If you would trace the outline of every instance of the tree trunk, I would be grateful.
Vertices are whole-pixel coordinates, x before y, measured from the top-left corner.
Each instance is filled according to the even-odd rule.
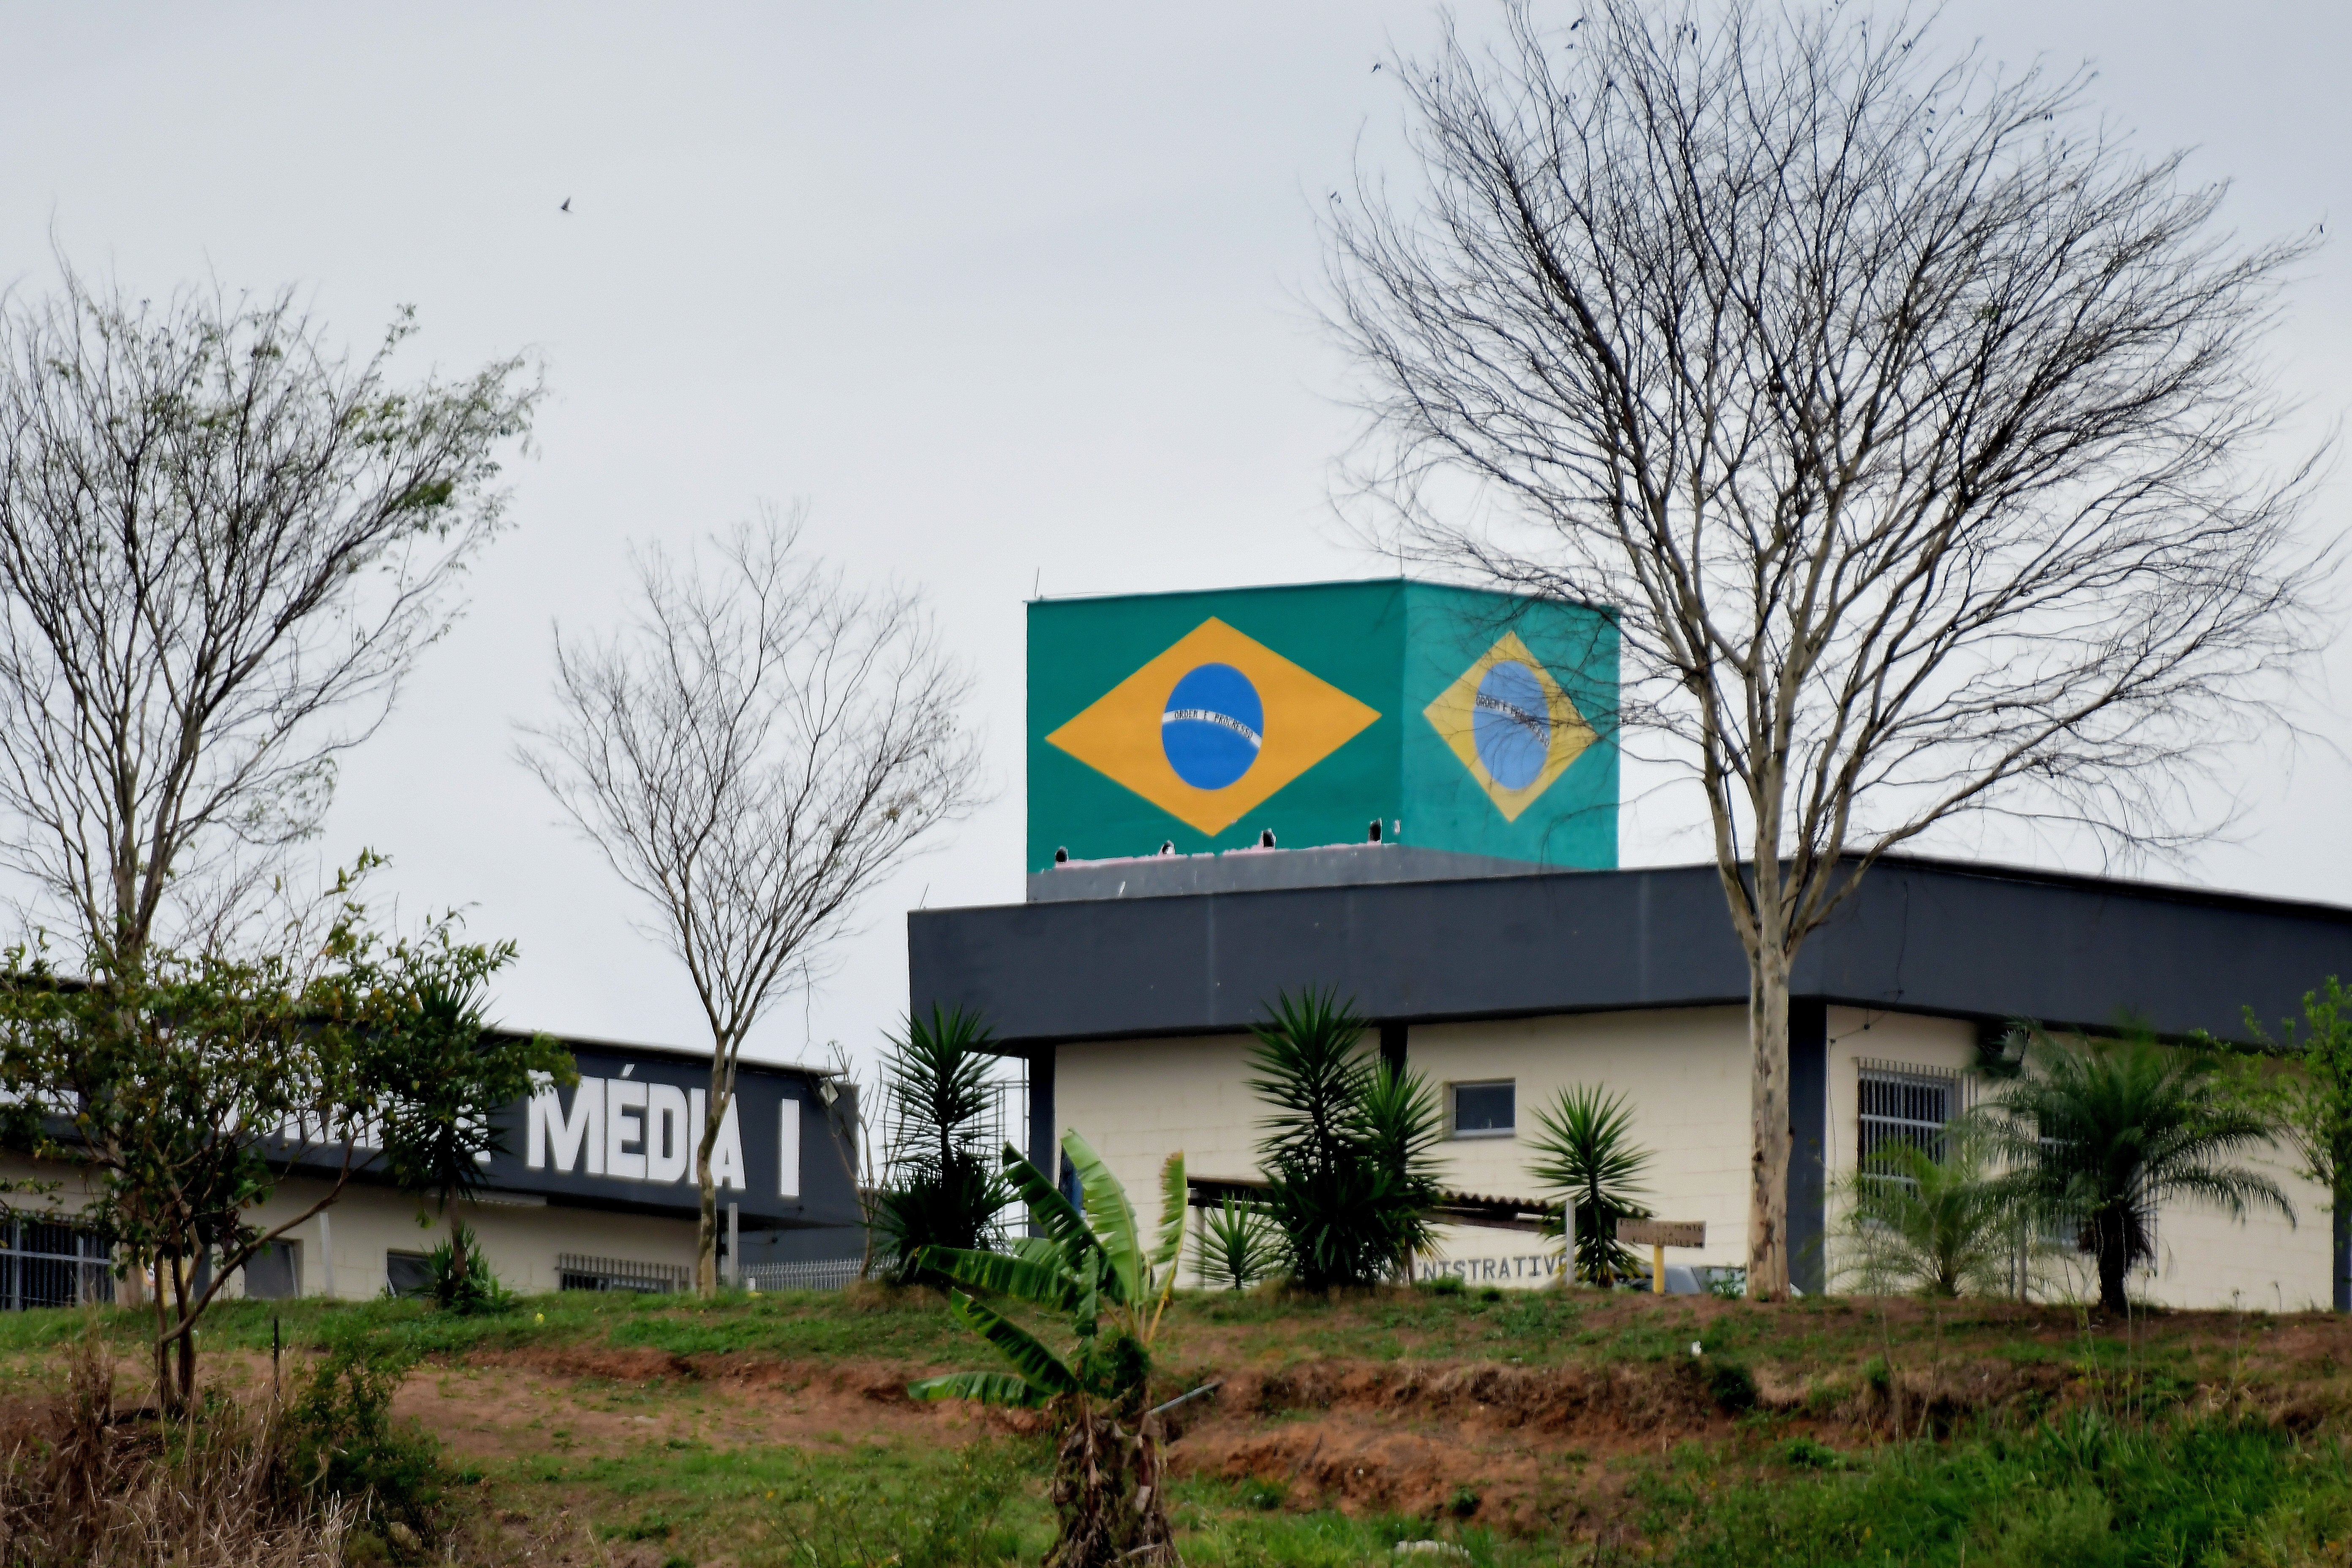
[[[709,1090],[707,1097],[705,1124],[697,1146],[696,1171],[698,1193],[698,1207],[695,1286],[698,1297],[714,1297],[719,1288],[716,1263],[717,1203],[711,1160],[719,1131],[723,1125],[731,1083],[725,1070],[727,1049],[723,1043],[715,1043]]]
[[[152,1354],[157,1407],[167,1414],[173,1410],[168,1343],[166,1338],[169,1326],[166,1280],[167,1260],[159,1249],[154,1259],[154,1289],[152,1292],[155,1323]]]
[[[452,1306],[463,1302],[466,1298],[469,1276],[468,1249],[467,1243],[469,1238],[461,1222],[455,1214],[449,1199],[445,1194],[444,1205],[452,1251],[450,1276],[452,1287]]]
[[[2126,1282],[2129,1260],[2129,1210],[2119,1203],[2099,1212],[2094,1223],[2094,1235],[2100,1283],[2100,1299],[2103,1310],[2120,1315],[2128,1313]]]
[[[2352,1194],[2340,1185],[2333,1195],[2331,1263],[2332,1284],[2331,1300],[2333,1310],[2338,1312],[2352,1311]],[[2338,1170],[2346,1168],[2339,1163]]]
[[[1790,1072],[1789,962],[1777,931],[1767,928],[1750,956],[1751,1121],[1751,1180],[1747,1288],[1751,1300],[1785,1300],[1790,1290],[1788,1174],[1793,1142]]]
[[[174,1374],[166,1405],[166,1413],[176,1418],[188,1413],[193,1407],[195,1379],[197,1349],[194,1327],[188,1326],[189,1302],[195,1269],[194,1262],[184,1258],[173,1258],[172,1268],[174,1326],[181,1330],[172,1345]]]

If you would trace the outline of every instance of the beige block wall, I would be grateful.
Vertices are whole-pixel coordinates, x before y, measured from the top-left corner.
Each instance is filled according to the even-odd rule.
[[[1441,1147],[1443,1179],[1454,1189],[1513,1197],[1538,1197],[1526,1167],[1533,1107],[1572,1082],[1599,1081],[1630,1097],[1639,1137],[1658,1150],[1654,1202],[1669,1217],[1704,1219],[1710,1227],[1706,1250],[1674,1256],[1675,1262],[1730,1263],[1744,1258],[1747,1094],[1744,1010],[1725,1008],[1615,1014],[1423,1026],[1408,1033],[1408,1061],[1433,1083],[1511,1077],[1517,1081],[1518,1136],[1448,1142]],[[1246,1087],[1248,1037],[1085,1043],[1062,1047],[1055,1060],[1055,1110],[1059,1123],[1087,1138],[1127,1188],[1147,1225],[1156,1214],[1158,1172],[1169,1152],[1183,1150],[1190,1175],[1250,1177],[1259,1173],[1254,1150],[1264,1109]],[[1477,1282],[1538,1286],[1549,1278],[1540,1261],[1559,1249],[1525,1232],[1451,1226],[1442,1234],[1444,1257]]]
[[[696,1235],[695,1221],[560,1206],[461,1202],[457,1212],[480,1237],[486,1258],[502,1281],[522,1294],[558,1289],[556,1258],[560,1252],[692,1267]],[[418,1226],[415,1201],[382,1186],[352,1186],[324,1215],[301,1221],[284,1237],[297,1247],[304,1294],[329,1294],[330,1282],[322,1268],[326,1242],[332,1247],[331,1293],[342,1299],[373,1299],[386,1289],[388,1252],[427,1252],[446,1235],[437,1215],[432,1229]],[[68,1165],[0,1159],[0,1179],[60,1183],[54,1205],[43,1195],[19,1195],[16,1205],[30,1215],[51,1213],[67,1219],[79,1213],[88,1198],[80,1177]],[[326,1188],[323,1183],[297,1178],[280,1184],[268,1202],[247,1214],[250,1222],[267,1229],[310,1206]],[[242,1275],[230,1279],[223,1294],[242,1296]]]
[[[1510,1078],[1516,1083],[1516,1136],[1448,1141],[1440,1146],[1443,1179],[1453,1189],[1520,1199],[1548,1196],[1529,1171],[1537,1112],[1571,1085],[1597,1085],[1626,1100],[1636,1141],[1654,1152],[1646,1184],[1646,1203],[1664,1217],[1706,1222],[1706,1247],[1669,1252],[1670,1264],[1735,1265],[1745,1261],[1748,1091],[1745,1011],[1726,1007],[1633,1012],[1427,1026],[1410,1030],[1407,1060],[1441,1089],[1454,1082]],[[1444,1237],[1447,1258],[1478,1265],[1468,1277],[1484,1283],[1536,1285],[1548,1279],[1520,1258],[1537,1253],[1536,1238],[1516,1232],[1457,1229]]]
[[[1080,1043],[1057,1048],[1055,1084],[1056,1132],[1074,1129],[1096,1150],[1127,1190],[1141,1221],[1150,1226],[1158,1215],[1158,1179],[1169,1153],[1182,1151],[1189,1176],[1252,1179],[1260,1174],[1255,1153],[1263,1108],[1246,1086],[1249,1036]]]
[[[2241,1307],[2275,1310],[2323,1309],[2328,1304],[2331,1243],[2326,1190],[2294,1174],[2292,1161],[2281,1153],[2245,1161],[2278,1182],[2297,1211],[2294,1225],[2271,1212],[2256,1212],[2242,1226],[2212,1208],[2188,1203],[2171,1203],[2158,1211],[2157,1266],[2133,1281],[2133,1291],[2164,1306],[2188,1309]],[[1859,1143],[1858,1081],[1861,1061],[1877,1059],[1965,1072],[1974,1061],[1974,1026],[1962,1021],[1865,1009],[1831,1008],[1829,1015],[1829,1156],[1832,1232],[1836,1226],[1835,1195],[1855,1167]],[[2060,1259],[2053,1288],[2095,1298],[2097,1281],[2087,1259]],[[1963,1100],[1982,1097],[1982,1084],[1963,1079]]]
[[[1425,1026],[1409,1031],[1409,1062],[1435,1084],[1510,1078],[1516,1082],[1518,1128],[1514,1138],[1452,1140],[1440,1147],[1444,1181],[1454,1189],[1512,1197],[1543,1197],[1527,1166],[1536,1110],[1570,1084],[1598,1083],[1628,1099],[1637,1140],[1654,1151],[1647,1201],[1664,1217],[1706,1221],[1707,1247],[1670,1255],[1670,1262],[1738,1266],[1746,1261],[1749,1080],[1745,1009],[1726,1006]],[[1255,1176],[1255,1147],[1263,1109],[1246,1087],[1246,1036],[1066,1045],[1057,1054],[1055,1093],[1058,1121],[1086,1136],[1127,1186],[1147,1225],[1157,1213],[1157,1176],[1167,1153],[1181,1148],[1193,1176]],[[2299,1309],[2326,1305],[2330,1244],[2325,1192],[2293,1174],[2284,1158],[2258,1161],[2290,1193],[2300,1224],[2261,1214],[2242,1226],[2207,1208],[2175,1203],[2158,1216],[2159,1266],[2135,1287],[2165,1306]],[[1860,1062],[1872,1058],[1963,1072],[1974,1062],[1974,1026],[1960,1020],[1838,1006],[1829,1011],[1826,1122],[1832,1283],[1837,1193],[1858,1160]],[[1453,1226],[1441,1233],[1445,1261],[1474,1282],[1538,1286],[1551,1278],[1544,1259],[1557,1252],[1526,1233]],[[1963,1079],[1963,1101],[1978,1088]]]

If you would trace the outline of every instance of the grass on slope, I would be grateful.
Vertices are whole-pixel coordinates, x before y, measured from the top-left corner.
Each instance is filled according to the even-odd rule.
[[[2134,1373],[2179,1388],[2268,1377],[2332,1383],[2352,1373],[2352,1346],[2326,1315],[2276,1318],[2263,1313],[2153,1313],[2112,1325],[2060,1306],[1815,1298],[1781,1305],[1575,1290],[1447,1294],[1421,1289],[1379,1290],[1323,1300],[1275,1293],[1185,1292],[1170,1314],[1164,1363],[1283,1365],[1325,1358],[1373,1362],[1488,1361],[1533,1366],[1673,1361],[1702,1338],[1710,1354],[1799,1372],[1854,1369],[1873,1360],[1905,1367],[1977,1358]],[[417,1300],[221,1302],[205,1318],[205,1345],[267,1352],[276,1322],[288,1346],[316,1349],[353,1331],[434,1356],[538,1346],[581,1346],[815,1361],[882,1360],[919,1367],[971,1362],[978,1348],[928,1292],[861,1288],[845,1292],[729,1295],[709,1301],[677,1296],[569,1291],[524,1299],[513,1310],[476,1317],[449,1317]],[[0,1356],[43,1353],[88,1331],[83,1312],[0,1313]],[[96,1331],[126,1352],[145,1339],[151,1321],[119,1308],[95,1313]]]
[[[1507,1529],[1486,1523],[1472,1492],[1423,1517],[1343,1516],[1268,1478],[1181,1479],[1172,1495],[1187,1562],[1208,1568],[1331,1568],[1387,1558],[1395,1542],[1442,1536],[1495,1568],[1559,1563],[1975,1564],[2352,1564],[2352,1492],[2342,1446],[2352,1332],[2337,1319],[2180,1313],[2104,1325],[2068,1310],[1819,1299],[1783,1306],[1549,1291],[1493,1297],[1411,1290],[1314,1301],[1274,1294],[1188,1294],[1175,1309],[1165,1360],[1171,1370],[1276,1368],[1324,1360],[1569,1364],[1685,1363],[1696,1341],[1714,1363],[1880,1387],[1897,1371],[1994,1361],[2039,1364],[2071,1390],[2063,1403],[1959,1415],[1927,1436],[1829,1447],[1801,1409],[1751,1412],[1718,1440],[1605,1458],[1561,1457],[1559,1478]],[[586,1542],[569,1560],[809,1568],[1036,1562],[1050,1533],[1039,1441],[994,1436],[959,1448],[915,1436],[852,1432],[794,1445],[651,1438],[593,1453],[551,1444],[474,1461],[478,1507],[529,1533],[557,1519]],[[226,1303],[206,1319],[208,1351],[268,1352],[274,1324],[297,1352],[354,1338],[462,1368],[469,1353],[576,1347],[788,1361],[888,1363],[885,1370],[986,1364],[988,1356],[927,1294],[863,1291],[695,1300],[574,1293],[527,1299],[507,1313],[455,1319],[414,1301]],[[95,1331],[136,1367],[148,1320],[119,1311],[0,1313],[0,1357],[36,1389],[67,1341]],[[2291,1397],[2303,1401],[2294,1420],[2240,1418]]]
[[[1186,1561],[1202,1568],[1337,1568],[1389,1559],[1400,1541],[1445,1539],[1491,1568],[1642,1562],[1706,1568],[1769,1563],[2012,1568],[2273,1568],[2345,1562],[2352,1527],[2352,1486],[2341,1451],[2255,1427],[2192,1423],[2135,1431],[2079,1415],[2014,1432],[1982,1432],[1948,1443],[1917,1442],[1832,1461],[1798,1441],[1733,1457],[1693,1448],[1633,1468],[1626,1480],[1640,1507],[1633,1521],[1593,1531],[1569,1518],[1509,1534],[1445,1520],[1288,1510],[1264,1483],[1191,1479],[1174,1485],[1174,1513]],[[887,1563],[908,1568],[1036,1562],[1051,1537],[1051,1519],[1040,1498],[1046,1455],[1039,1443],[992,1438],[958,1451],[901,1443],[814,1450],[713,1450],[698,1446],[576,1461],[550,1457],[520,1462],[492,1478],[503,1493],[604,1504],[605,1542],[654,1542],[673,1565],[711,1561],[826,1568]]]

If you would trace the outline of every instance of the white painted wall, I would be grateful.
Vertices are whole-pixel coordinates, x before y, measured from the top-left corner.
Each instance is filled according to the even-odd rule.
[[[1706,1222],[1706,1247],[1669,1252],[1668,1262],[1698,1266],[1741,1263],[1745,1258],[1748,1090],[1745,1012],[1736,1007],[1614,1013],[1422,1026],[1408,1033],[1408,1062],[1435,1085],[1507,1078],[1516,1081],[1517,1131],[1512,1139],[1461,1139],[1441,1145],[1444,1182],[1454,1190],[1514,1198],[1552,1198],[1529,1172],[1538,1112],[1572,1085],[1597,1085],[1626,1099],[1637,1141],[1653,1150],[1644,1201],[1665,1218]],[[1456,1259],[1494,1259],[1513,1270],[1508,1281],[1482,1269],[1481,1279],[1496,1283],[1538,1283],[1516,1258],[1534,1249],[1522,1233],[1463,1229],[1446,1237],[1446,1254]]]
[[[1528,1169],[1537,1110],[1570,1084],[1597,1083],[1628,1098],[1638,1139],[1654,1152],[1647,1200],[1663,1216],[1706,1223],[1706,1248],[1669,1254],[1669,1262],[1738,1266],[1746,1260],[1749,1087],[1745,1009],[1722,1006],[1414,1026],[1407,1039],[1410,1064],[1437,1085],[1511,1078],[1517,1085],[1517,1136],[1452,1141],[1442,1146],[1444,1179],[1453,1189],[1517,1198],[1545,1198]],[[1066,1045],[1057,1053],[1055,1092],[1059,1122],[1086,1135],[1127,1186],[1147,1225],[1156,1216],[1158,1171],[1169,1152],[1183,1149],[1192,1175],[1254,1176],[1261,1107],[1246,1087],[1247,1037]],[[2159,1215],[2160,1266],[2139,1287],[2165,1306],[2299,1309],[2326,1304],[2330,1240],[2324,1192],[2294,1175],[2284,1156],[2263,1163],[2296,1204],[2299,1226],[2261,1215],[2243,1226],[2196,1205],[2172,1205]],[[1974,1060],[1974,1028],[1966,1021],[1837,1006],[1828,1017],[1827,1176],[1832,1199],[1858,1159],[1860,1062],[1872,1058],[1964,1072]],[[1444,1257],[1475,1282],[1525,1287],[1547,1282],[1538,1239],[1520,1232],[1451,1226],[1443,1232]]]

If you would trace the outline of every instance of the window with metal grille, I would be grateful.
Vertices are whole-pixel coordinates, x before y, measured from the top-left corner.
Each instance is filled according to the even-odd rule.
[[[114,1300],[114,1282],[107,1237],[93,1228],[69,1222],[39,1220],[12,1215],[0,1218],[0,1310],[110,1303]]]
[[[1940,1162],[1948,1152],[1947,1127],[1959,1110],[1960,1078],[1957,1072],[1892,1062],[1865,1060],[1860,1063],[1857,1099],[1859,1116],[1858,1154],[1865,1168],[1874,1155],[1893,1145],[1908,1145]]]

